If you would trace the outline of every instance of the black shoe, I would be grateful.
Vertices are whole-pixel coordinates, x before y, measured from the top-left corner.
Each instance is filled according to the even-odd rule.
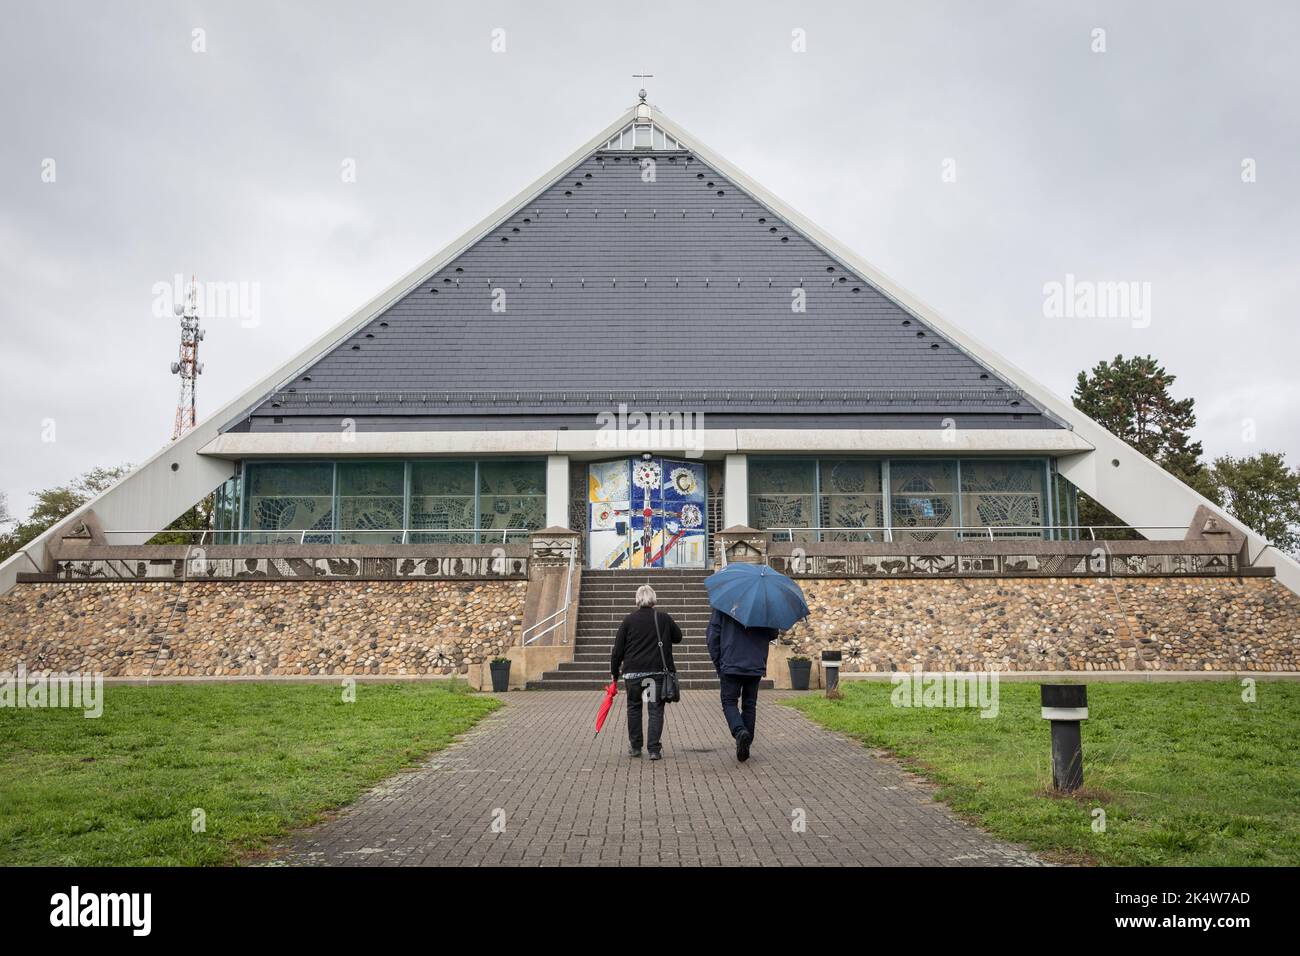
[[[752,738],[751,734],[746,730],[741,730],[736,736],[736,753],[737,759],[741,762],[746,761],[749,757]]]
[[[637,747],[629,747],[628,754],[629,758],[638,758],[642,756],[642,752],[641,748]]]
[[[662,759],[662,752],[658,751],[651,751],[649,755],[649,761],[658,761]]]

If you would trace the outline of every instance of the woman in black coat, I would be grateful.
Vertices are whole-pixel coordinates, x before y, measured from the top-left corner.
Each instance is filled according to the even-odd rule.
[[[663,691],[665,671],[675,673],[671,646],[682,642],[682,632],[671,616],[655,609],[656,595],[650,585],[642,585],[636,592],[637,609],[625,618],[619,628],[612,651],[610,671],[615,682],[623,675],[627,697],[629,757],[641,757],[643,743],[642,728],[643,699],[649,709],[647,740],[650,760],[658,760],[662,758],[661,739],[664,717]]]

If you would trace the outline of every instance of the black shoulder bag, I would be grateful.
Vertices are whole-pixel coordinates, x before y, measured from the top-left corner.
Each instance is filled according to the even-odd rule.
[[[676,673],[669,670],[659,625],[658,613],[655,609],[653,613],[656,636],[664,669],[664,680],[663,691],[660,698],[662,703],[680,702],[681,697],[680,684]]]

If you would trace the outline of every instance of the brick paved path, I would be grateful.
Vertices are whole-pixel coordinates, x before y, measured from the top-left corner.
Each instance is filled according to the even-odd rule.
[[[1025,850],[998,841],[955,818],[894,763],[877,758],[855,742],[823,730],[791,708],[774,703],[780,694],[767,691],[760,700],[755,749],[748,763],[738,764],[714,691],[686,691],[682,702],[668,707],[662,762],[627,758],[624,696],[621,692],[600,738],[593,739],[592,724],[600,695],[566,690],[506,694],[506,706],[477,725],[460,743],[436,755],[420,768],[388,780],[333,820],[293,835],[278,851],[277,863],[313,865],[861,865],[1032,865],[1039,862]],[[806,830],[797,833],[792,825],[798,810],[805,811]],[[494,816],[504,812],[504,831],[492,831]]]

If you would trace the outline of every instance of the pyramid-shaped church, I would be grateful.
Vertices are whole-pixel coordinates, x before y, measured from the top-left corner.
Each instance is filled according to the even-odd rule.
[[[0,590],[75,581],[150,582],[191,589],[248,582],[447,584],[484,581],[503,593],[503,618],[468,623],[473,639],[425,638],[413,673],[465,672],[475,655],[549,650],[524,676],[576,674],[584,619],[598,631],[583,594],[660,574],[690,584],[726,560],[760,560],[806,579],[815,602],[885,602],[896,585],[961,609],[972,587],[1016,581],[1019,588],[1149,581],[1295,599],[1300,567],[1029,377],[934,313],[648,104],[642,100],[558,166],[452,244],[0,569]],[[1085,622],[1105,650],[1093,651],[1082,633],[1034,658],[1017,631],[998,662],[965,647],[957,626],[930,650],[910,638],[892,652],[873,645],[869,627],[834,634],[814,617],[790,646],[855,647],[865,671],[923,661],[955,666],[1127,669],[1159,665],[1125,607]],[[185,546],[148,544],[149,534],[215,491],[215,529]],[[1133,527],[1120,534],[1078,527],[1077,493],[1089,494]],[[280,653],[268,672],[301,673],[300,655]],[[1066,626],[1039,616],[1033,630],[1051,634]],[[1198,648],[1178,664],[1204,670]],[[1210,662],[1231,670],[1246,665],[1239,657]],[[1295,653],[1273,650],[1279,669]]]

